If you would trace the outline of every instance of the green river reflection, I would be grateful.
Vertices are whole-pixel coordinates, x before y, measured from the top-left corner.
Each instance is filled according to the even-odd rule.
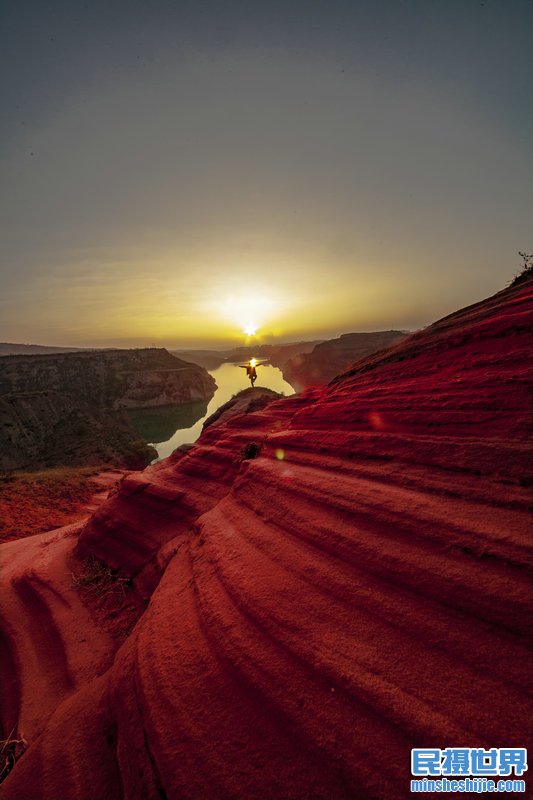
[[[209,403],[199,402],[161,408],[142,409],[129,412],[131,422],[140,435],[157,449],[159,459],[167,457],[181,444],[195,442],[201,432],[204,420],[234,395],[250,386],[245,370],[232,363],[226,363],[209,372],[216,380],[217,388],[213,397]],[[256,390],[265,387],[288,396],[294,393],[292,386],[285,381],[280,370],[270,365],[259,366]]]

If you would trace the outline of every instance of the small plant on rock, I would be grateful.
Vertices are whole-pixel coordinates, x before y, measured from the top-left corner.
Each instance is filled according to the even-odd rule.
[[[247,442],[241,449],[241,460],[246,460],[253,459],[257,458],[261,450],[261,445],[254,442]]]
[[[533,276],[533,254],[528,254],[520,250],[518,253],[522,260],[522,266],[520,272],[517,273],[509,285],[513,286],[522,282]]]
[[[14,728],[6,740],[0,740],[0,783],[3,782],[12,770],[16,762],[23,754],[27,748],[28,744],[26,740],[22,735],[13,737]]]
[[[131,579],[119,576],[117,570],[110,567],[109,565],[93,556],[90,556],[83,561],[82,571],[76,575],[72,574],[72,580],[73,586],[77,589],[84,589],[87,595],[91,595],[96,597],[117,591],[125,595],[127,587],[131,586]]]

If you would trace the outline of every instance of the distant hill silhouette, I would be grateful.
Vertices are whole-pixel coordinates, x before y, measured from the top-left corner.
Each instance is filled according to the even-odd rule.
[[[326,384],[353,364],[361,359],[381,350],[391,346],[407,336],[409,332],[390,330],[389,331],[357,332],[344,334],[337,338],[318,343],[311,352],[294,354],[282,367],[284,377],[298,392],[313,386]]]
[[[31,344],[12,343],[0,342],[0,356],[13,355],[35,355],[72,352],[76,352],[86,349],[84,348],[47,346],[43,345]]]
[[[284,364],[291,358],[296,355],[309,352],[323,340],[293,342],[282,344],[252,344],[224,350],[208,349],[178,349],[169,351],[174,355],[202,366],[209,370],[218,368],[223,363],[227,362],[232,363],[240,361],[246,361],[253,356],[262,359],[268,359],[270,363],[282,369]]]

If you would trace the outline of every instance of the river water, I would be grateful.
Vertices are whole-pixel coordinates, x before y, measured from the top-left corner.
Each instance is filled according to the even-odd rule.
[[[130,412],[131,423],[143,438],[156,448],[159,460],[166,457],[182,444],[194,442],[200,435],[204,420],[234,395],[250,386],[245,370],[233,363],[225,363],[216,369],[210,371],[218,387],[209,403],[199,402],[160,409],[145,409]],[[281,371],[276,367],[269,365],[263,365],[258,368],[257,388],[265,387],[286,395],[295,394],[292,386],[284,380]]]

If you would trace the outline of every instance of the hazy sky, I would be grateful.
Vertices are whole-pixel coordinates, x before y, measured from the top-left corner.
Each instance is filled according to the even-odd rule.
[[[415,328],[504,287],[519,265],[518,250],[533,251],[533,47],[533,1],[451,0],[219,0],[215,2],[146,0],[2,2],[0,79],[2,99],[0,340],[62,345],[240,344],[243,324],[257,325],[260,335],[292,339],[384,328]]]

